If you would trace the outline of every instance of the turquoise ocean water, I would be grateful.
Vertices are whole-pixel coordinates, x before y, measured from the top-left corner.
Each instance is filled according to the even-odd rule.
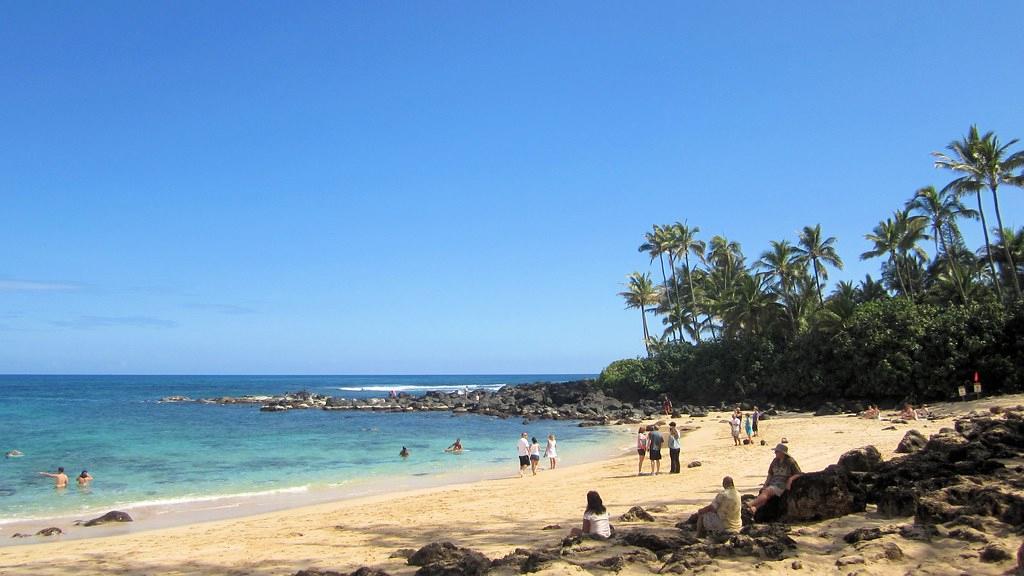
[[[262,414],[255,405],[231,406],[157,402],[163,396],[182,395],[195,398],[247,394],[274,394],[302,390],[349,398],[384,397],[393,389],[419,395],[429,390],[492,388],[515,383],[576,380],[589,375],[413,376],[0,376],[0,453],[17,448],[24,457],[0,459],[0,526],[25,521],[152,506],[172,507],[231,498],[262,498],[268,494],[331,494],[336,497],[429,484],[440,484],[517,471],[515,444],[523,429],[542,441],[550,432],[557,436],[563,464],[598,457],[614,431],[604,428],[580,428],[570,421],[540,421],[525,425],[518,419],[444,413],[386,413],[309,410]],[[86,468],[95,479],[88,489],[55,490],[50,479],[37,475],[39,471],[52,471],[62,465],[71,479]],[[458,436],[467,450],[457,457],[442,451]],[[408,460],[397,457],[402,445],[412,452]]]

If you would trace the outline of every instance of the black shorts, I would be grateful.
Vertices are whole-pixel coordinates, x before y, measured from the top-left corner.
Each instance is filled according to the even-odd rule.
[[[648,459],[652,461],[661,461],[661,450],[651,449],[649,452]]]
[[[527,454],[527,456],[519,456],[519,462],[521,466],[529,466],[530,464],[530,458]]]

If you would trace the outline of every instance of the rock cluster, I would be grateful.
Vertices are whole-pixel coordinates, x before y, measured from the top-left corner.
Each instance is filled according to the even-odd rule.
[[[527,420],[542,419],[557,419],[580,420],[582,425],[623,424],[639,423],[643,419],[661,414],[661,403],[651,400],[642,400],[635,403],[627,403],[607,396],[590,380],[563,383],[540,383],[505,386],[498,390],[430,391],[420,397],[400,392],[397,397],[352,399],[329,396],[303,391],[277,396],[249,396],[197,399],[181,396],[162,397],[161,402],[196,402],[214,404],[258,404],[263,412],[281,412],[298,409],[355,410],[394,412],[433,411],[449,411],[453,413],[468,413],[502,417],[521,417]],[[676,407],[675,415],[705,416],[707,412],[703,407],[685,405]]]

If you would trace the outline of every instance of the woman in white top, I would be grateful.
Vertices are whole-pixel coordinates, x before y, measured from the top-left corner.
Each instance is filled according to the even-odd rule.
[[[609,538],[612,534],[612,528],[609,521],[609,515],[598,492],[594,491],[589,491],[587,495],[587,508],[584,514],[583,519],[582,530],[578,528],[573,528],[570,534],[573,536],[587,535],[595,538],[604,539]]]
[[[549,459],[549,469],[554,469],[557,464],[556,441],[554,434],[549,434],[545,450],[545,454]]]

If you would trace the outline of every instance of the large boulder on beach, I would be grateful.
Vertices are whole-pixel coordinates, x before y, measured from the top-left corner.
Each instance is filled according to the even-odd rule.
[[[894,451],[898,453],[905,454],[916,452],[921,449],[927,444],[927,440],[921,433],[916,430],[908,430]]]
[[[804,474],[794,479],[786,495],[786,506],[785,519],[789,521],[805,521],[829,519],[864,511],[866,506],[866,495],[850,479],[849,475],[839,466],[833,465],[822,471]]]
[[[869,472],[875,470],[882,461],[881,455],[877,448],[871,445],[848,451],[841,456],[838,462],[838,466],[847,472]]]
[[[491,561],[482,554],[470,549],[458,547],[450,542],[435,542],[422,547],[409,557],[408,564],[422,567],[415,573],[420,576],[463,575],[475,576],[486,573],[490,568]]]
[[[130,515],[121,511],[111,511],[99,517],[92,519],[80,524],[87,527],[95,526],[113,522],[131,522],[133,521]]]

